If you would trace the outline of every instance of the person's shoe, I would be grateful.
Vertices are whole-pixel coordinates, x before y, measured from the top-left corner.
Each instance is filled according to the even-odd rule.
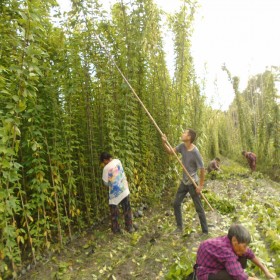
[[[177,235],[178,234],[182,234],[183,232],[182,228],[178,227],[172,232],[172,234]]]

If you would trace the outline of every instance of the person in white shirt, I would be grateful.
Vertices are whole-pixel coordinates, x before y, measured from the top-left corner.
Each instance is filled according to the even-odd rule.
[[[122,233],[118,222],[119,216],[119,209],[118,205],[121,204],[123,210],[125,222],[125,226],[126,230],[130,233],[134,231],[132,221],[132,213],[130,203],[129,195],[130,193],[126,176],[122,165],[120,159],[113,159],[111,155],[107,152],[103,152],[100,156],[100,160],[104,165],[102,178],[104,185],[108,186],[109,194],[109,204],[111,215],[111,226],[113,233]]]

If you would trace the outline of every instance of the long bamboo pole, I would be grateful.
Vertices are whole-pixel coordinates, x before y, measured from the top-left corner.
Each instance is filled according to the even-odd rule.
[[[120,74],[131,90],[133,94],[138,101],[141,105],[148,116],[162,137],[164,135],[163,133],[152,116],[135,91],[118,66],[117,65],[115,61],[111,56],[109,52],[97,34],[95,34],[96,37],[100,45],[105,51],[108,57],[116,68]],[[190,175],[189,173],[176,153],[173,148],[170,144],[166,138],[166,143],[168,147],[172,152],[182,167],[184,171],[195,187],[197,189],[198,187],[196,183]],[[202,192],[200,192],[201,195],[211,210],[214,211],[214,210]]]

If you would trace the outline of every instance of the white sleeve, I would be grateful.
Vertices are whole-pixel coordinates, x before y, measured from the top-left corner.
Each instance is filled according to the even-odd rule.
[[[108,172],[106,166],[105,166],[103,170],[102,180],[103,180],[106,185],[108,182]]]

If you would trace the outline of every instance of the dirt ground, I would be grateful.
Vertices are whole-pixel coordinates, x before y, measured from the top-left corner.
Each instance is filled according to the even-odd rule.
[[[237,178],[225,180],[208,180],[204,192],[206,197],[215,194],[237,206],[232,213],[223,213],[228,210],[222,208],[225,204],[219,207],[224,211],[211,210],[205,205],[206,214],[209,226],[209,236],[202,236],[198,218],[196,214],[190,196],[186,197],[183,207],[184,231],[183,235],[175,235],[171,233],[175,228],[175,220],[172,207],[172,201],[177,188],[171,189],[165,196],[165,200],[160,202],[155,206],[142,209],[143,216],[133,220],[139,229],[131,234],[125,232],[120,235],[113,235],[110,230],[109,220],[101,226],[74,236],[74,240],[58,254],[46,254],[40,263],[35,267],[24,270],[22,276],[18,279],[29,280],[60,279],[64,280],[73,279],[85,280],[100,279],[126,280],[135,279],[165,279],[170,267],[179,260],[186,258],[192,263],[195,259],[196,251],[199,244],[204,239],[226,234],[229,226],[238,217],[240,213],[244,213],[244,198],[261,201],[264,197],[279,197],[279,190],[273,184],[261,179],[247,178]]]

